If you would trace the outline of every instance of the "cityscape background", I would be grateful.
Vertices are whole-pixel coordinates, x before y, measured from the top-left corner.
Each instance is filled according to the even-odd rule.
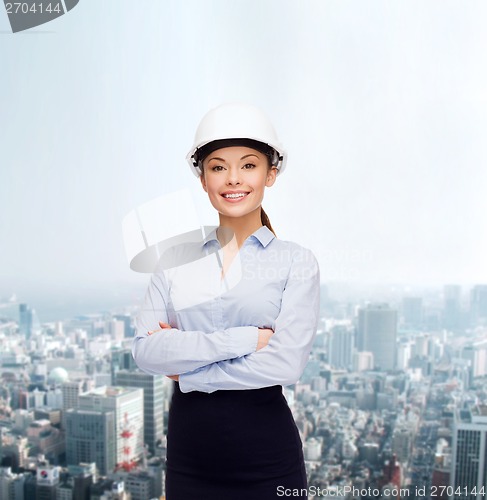
[[[282,388],[302,438],[310,500],[319,498],[450,499],[482,500],[487,490],[487,284],[476,285],[465,294],[460,286],[449,284],[433,295],[404,295],[381,302],[352,298],[338,298],[322,284],[320,322],[310,358],[298,383]],[[164,497],[167,421],[174,381],[165,376],[142,373],[135,364],[131,352],[136,304],[122,309],[75,316],[69,320],[41,323],[32,307],[13,296],[0,308],[0,495],[7,500],[40,499],[108,499],[145,500]]]
[[[343,1],[237,0],[169,1],[83,0],[68,15],[25,33],[11,34],[5,12],[0,7],[0,121],[0,499],[160,498],[164,490],[165,431],[172,384],[167,378],[149,376],[136,370],[129,352],[134,318],[150,277],[130,271],[123,247],[122,218],[146,201],[182,189],[190,189],[203,224],[216,224],[215,214],[184,159],[200,117],[211,107],[231,99],[257,104],[270,115],[290,156],[287,170],[267,192],[264,205],[279,236],[311,248],[319,260],[322,279],[321,321],[313,352],[300,382],[284,389],[303,441],[309,484],[336,492],[355,487],[348,497],[485,499],[487,484],[487,196],[487,59],[486,2],[347,0]]]

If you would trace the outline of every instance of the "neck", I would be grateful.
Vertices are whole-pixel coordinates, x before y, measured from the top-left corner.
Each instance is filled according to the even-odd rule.
[[[244,216],[236,218],[234,217],[228,217],[220,214],[220,227],[224,229],[218,236],[222,244],[226,244],[228,241],[228,235],[231,235],[235,239],[238,246],[240,248],[246,239],[258,229],[262,226],[261,217],[261,208],[260,205],[257,209]]]

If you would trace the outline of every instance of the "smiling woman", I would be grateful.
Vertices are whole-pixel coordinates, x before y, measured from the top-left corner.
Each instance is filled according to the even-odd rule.
[[[203,174],[200,178],[203,188],[207,193],[214,208],[219,212],[221,226],[229,226],[230,219],[244,215],[248,218],[260,218],[261,206],[264,195],[264,189],[273,185],[276,179],[277,169],[270,164],[267,156],[259,151],[249,147],[233,145],[233,146],[220,147],[208,156],[203,162]]]
[[[137,332],[133,345],[133,355],[140,368],[149,373],[165,374],[175,381],[169,413],[166,466],[166,500],[185,500],[192,498],[207,500],[268,500],[278,497],[278,487],[303,492],[301,498],[306,498],[307,481],[300,436],[281,386],[293,384],[299,379],[307,362],[316,331],[319,309],[319,270],[314,254],[294,243],[277,239],[262,208],[265,189],[273,186],[285,166],[286,155],[269,121],[261,111],[251,106],[231,104],[214,109],[204,117],[197,131],[195,143],[187,158],[219,216],[220,226],[200,243],[192,244],[193,261],[181,266],[164,266],[164,255],[159,269],[153,275],[142,310],[137,319]],[[172,250],[180,256],[188,252],[187,245]]]

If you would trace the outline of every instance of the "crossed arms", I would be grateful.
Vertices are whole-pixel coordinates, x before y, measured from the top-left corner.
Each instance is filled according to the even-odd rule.
[[[200,391],[210,393],[217,390],[252,389],[276,385],[289,385],[297,382],[307,363],[315,336],[319,314],[319,298],[320,290],[319,269],[315,258],[309,250],[301,249],[305,254],[293,260],[287,281],[282,295],[281,308],[273,326],[274,334],[268,335],[268,343],[262,349],[263,331],[256,326],[239,326],[208,333],[196,330],[184,331],[173,328],[165,328],[152,334],[159,326],[159,322],[169,324],[167,301],[167,285],[162,274],[153,274],[140,315],[136,319],[137,332],[133,342],[132,352],[137,365],[145,372],[170,376],[178,375],[181,392]]]

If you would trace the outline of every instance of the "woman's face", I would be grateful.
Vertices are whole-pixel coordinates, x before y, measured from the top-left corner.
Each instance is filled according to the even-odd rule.
[[[264,195],[265,186],[269,187],[273,185],[277,172],[276,168],[269,168],[269,159],[263,153],[251,148],[240,146],[233,146],[219,149],[211,153],[203,162],[203,173],[201,177],[201,181],[204,189],[208,194],[210,201],[215,209],[222,215],[230,217],[242,217],[260,208]]]

